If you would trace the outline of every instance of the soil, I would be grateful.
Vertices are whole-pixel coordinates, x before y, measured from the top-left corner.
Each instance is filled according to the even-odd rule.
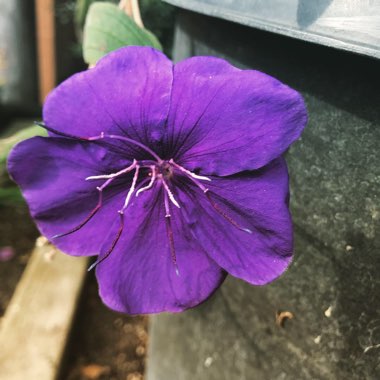
[[[147,317],[131,317],[119,314],[108,309],[101,303],[97,291],[97,284],[93,273],[88,274],[73,330],[70,338],[59,380],[142,380],[144,372],[147,340]],[[25,267],[38,234],[24,204],[11,206],[0,206],[0,247],[11,246],[14,250],[14,255],[9,259],[0,262],[0,318],[2,317]]]
[[[38,236],[38,232],[31,220],[27,209],[25,205],[4,206],[0,206],[0,249],[3,247],[11,247],[14,251],[14,255],[8,260],[0,260],[0,317],[2,317],[11,298],[14,290],[17,284],[27,263],[30,253],[34,246],[35,241]]]
[[[147,345],[147,331],[148,317],[131,317],[111,311],[102,304],[98,295],[98,289],[94,274],[90,272],[87,280],[78,312],[74,330],[67,349],[67,356],[60,380],[86,380],[90,379],[107,380],[142,380],[144,371]]]

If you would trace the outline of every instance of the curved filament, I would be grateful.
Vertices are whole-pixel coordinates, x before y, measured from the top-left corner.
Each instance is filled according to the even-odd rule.
[[[169,243],[169,247],[172,261],[175,268],[176,275],[179,276],[179,270],[178,268],[176,255],[174,242],[174,238],[172,226],[171,221],[170,205],[169,202],[168,195],[165,191],[164,195],[165,215],[165,224],[167,236]]]
[[[145,145],[133,139],[123,136],[110,134],[106,134],[102,131],[100,135],[87,137],[82,136],[78,136],[71,134],[59,131],[44,124],[40,122],[35,122],[35,124],[40,126],[49,131],[60,136],[78,140],[87,141],[94,141],[101,140],[107,138],[119,140],[127,142],[139,147],[144,150],[157,160],[158,163],[162,163],[163,161],[155,152]]]
[[[241,226],[231,217],[215,202],[211,198],[208,188],[198,181],[198,179],[206,180],[211,181],[211,179],[207,177],[197,175],[177,164],[173,160],[169,160],[171,164],[182,172],[198,187],[202,190],[210,204],[215,210],[217,212],[223,217],[230,223],[238,229],[251,234],[253,232],[249,229]]]
[[[79,230],[90,221],[97,212],[101,207],[101,202],[97,204],[97,205],[84,220],[79,225],[64,233],[58,234],[53,236],[52,239],[63,237],[73,233]]]
[[[88,271],[90,271],[106,259],[111,254],[120,238],[124,227],[124,220],[123,213],[119,212],[120,218],[120,226],[119,228],[116,236],[112,242],[111,246],[110,247],[104,255],[93,263],[88,269]]]

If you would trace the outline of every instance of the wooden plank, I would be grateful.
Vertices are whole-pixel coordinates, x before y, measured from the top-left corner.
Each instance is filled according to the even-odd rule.
[[[55,379],[60,365],[70,329],[88,265],[88,258],[80,257],[70,257],[60,252],[50,244],[41,244],[41,239],[34,250],[0,326],[0,380],[23,380],[28,379],[51,380]]]
[[[35,4],[36,16],[37,43],[38,55],[39,92],[40,102],[43,103],[47,95],[54,87],[56,83],[56,67],[55,44],[55,30],[54,7],[54,0],[36,0]]]

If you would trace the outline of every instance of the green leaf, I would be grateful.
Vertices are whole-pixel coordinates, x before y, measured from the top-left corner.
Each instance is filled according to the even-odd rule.
[[[18,143],[26,139],[36,136],[47,136],[46,130],[36,125],[18,130],[12,134],[4,138],[0,138],[0,205],[14,204],[23,202],[23,199],[19,189],[12,184],[7,173],[6,168],[6,163],[9,153],[14,146]]]
[[[0,188],[0,206],[3,205],[8,205],[24,203],[24,200],[19,189],[16,187],[9,187],[7,188]]]
[[[102,57],[108,53],[121,47],[130,45],[149,46],[162,50],[161,45],[155,36],[147,30],[139,27],[135,22],[114,4],[103,2],[96,2],[90,6],[87,16],[84,29],[83,51],[84,59],[90,65],[94,64]]]
[[[7,157],[10,151],[13,147],[15,145],[19,142],[32,137],[37,136],[47,136],[47,131],[39,126],[35,125],[36,126],[31,126],[23,129],[19,131],[8,137],[0,139],[0,171],[2,171],[4,165],[5,165]]]

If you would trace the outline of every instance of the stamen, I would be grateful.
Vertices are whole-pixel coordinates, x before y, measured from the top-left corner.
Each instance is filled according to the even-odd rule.
[[[119,171],[119,172],[114,173],[106,175],[90,176],[85,179],[85,180],[104,179],[110,179],[115,178],[121,175],[129,172],[135,168],[137,164],[137,161],[134,159],[132,164],[128,167]]]
[[[79,225],[64,233],[58,234],[53,236],[51,239],[54,239],[66,236],[67,235],[71,234],[79,230],[85,225],[88,223],[101,207],[101,204],[98,203],[97,205],[84,220],[84,221],[79,224]]]
[[[137,198],[139,194],[151,188],[153,185],[155,181],[156,177],[156,169],[154,165],[150,166],[150,167],[152,171],[151,174],[151,179],[148,185],[144,187],[143,187],[136,192],[136,196]]]
[[[252,231],[249,229],[241,226],[233,219],[222,210],[219,205],[212,200],[210,196],[210,193],[205,193],[206,196],[208,200],[214,209],[229,222],[234,226],[240,230],[241,230],[250,234],[252,234]]]
[[[116,236],[112,243],[111,247],[108,250],[105,255],[104,255],[93,263],[88,269],[88,271],[90,271],[106,259],[107,259],[112,252],[121,236],[124,226],[124,212],[123,210],[119,210],[118,212],[120,216],[120,220],[121,220],[120,226]],[[145,184],[145,180],[138,186]],[[114,179],[110,179],[107,181],[111,181]]]
[[[207,188],[201,183],[197,180],[197,178],[204,179],[211,181],[208,177],[200,176],[197,175],[177,164],[171,159],[170,161],[173,165],[174,166],[180,170],[194,183],[205,193],[206,193],[210,190]]]
[[[120,226],[118,230],[117,234],[112,243],[110,247],[104,255],[93,263],[88,269],[87,271],[90,271],[106,259],[111,254],[120,238],[124,227],[124,220],[123,213],[121,212],[119,212],[120,218]]]
[[[169,199],[167,193],[165,193],[164,197],[165,213],[165,218],[170,218],[171,216],[170,210]]]
[[[169,187],[163,177],[161,180],[165,190],[170,200],[176,207],[180,208],[180,206],[174,197],[174,196]]]
[[[35,124],[40,126],[49,131],[60,136],[78,140],[87,141],[95,141],[107,138],[116,139],[128,142],[137,146],[138,146],[154,157],[158,163],[162,163],[163,161],[155,152],[145,145],[135,140],[128,138],[124,136],[110,134],[106,134],[102,132],[97,136],[86,137],[82,136],[78,136],[71,134],[59,131],[53,128],[49,127],[42,122],[35,122]]]
[[[172,159],[168,162],[171,164],[175,167],[189,176],[195,179],[205,180],[207,181],[211,181],[211,179],[205,176],[201,176],[194,173],[184,168],[173,161],[173,159]]]
[[[185,173],[190,180],[198,187],[202,190],[205,195],[207,199],[215,210],[229,222],[237,228],[243,231],[251,234],[253,232],[249,229],[241,226],[232,218],[223,211],[220,206],[211,199],[208,188],[198,181],[193,173],[189,171],[177,164],[172,160],[171,159],[171,163],[180,170]],[[211,181],[211,179],[210,179],[206,177],[203,178],[206,178]],[[204,176],[196,176],[198,177],[202,177]]]
[[[135,172],[132,182],[131,186],[128,192],[124,205],[120,211],[118,212],[122,214],[123,212],[127,207],[129,203],[130,199],[132,195],[135,190],[136,185],[139,173],[140,166],[138,165],[136,165]]]
[[[38,122],[36,121],[33,123],[57,135],[64,137],[81,140],[88,140],[87,138],[83,137],[77,136],[59,131],[50,127],[49,127],[42,122]]]
[[[163,161],[155,152],[145,145],[139,142],[124,136],[109,134],[105,134],[104,132],[100,132],[102,133],[98,136],[96,136],[88,137],[87,140],[92,141],[100,140],[105,138],[116,139],[128,142],[140,147],[154,157],[160,165]]]
[[[84,220],[84,221],[79,224],[79,225],[64,233],[58,234],[53,236],[52,239],[59,238],[68,235],[77,231],[87,224],[102,206],[102,193],[103,189],[107,187],[113,180],[115,178],[109,178],[104,184],[99,187],[95,188],[98,190],[99,194],[98,203],[96,206]]]
[[[169,247],[172,260],[175,270],[177,276],[180,276],[179,270],[178,268],[175,250],[173,231],[172,229],[171,220],[170,205],[168,199],[168,193],[164,193],[165,214],[165,223],[167,235],[169,242]]]

